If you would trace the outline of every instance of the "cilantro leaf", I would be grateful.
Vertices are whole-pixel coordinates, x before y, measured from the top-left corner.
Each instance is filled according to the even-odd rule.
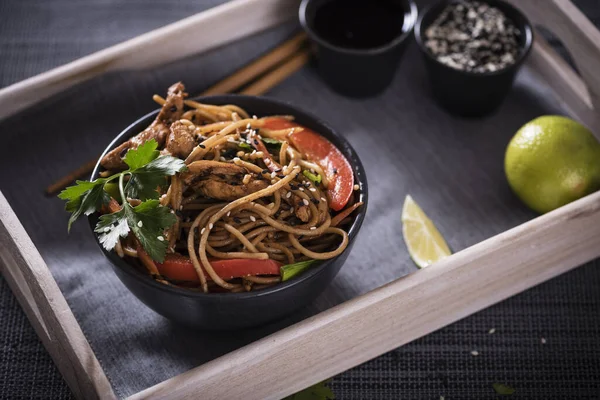
[[[515,393],[515,389],[506,385],[499,383],[493,383],[492,386],[496,393],[500,395],[511,395]]]
[[[270,138],[264,137],[262,139],[263,143],[267,146],[275,149],[278,150],[281,148],[282,144],[282,142],[278,140]]]
[[[94,181],[85,181],[77,180],[76,185],[68,187],[61,191],[58,197],[64,200],[73,200],[80,197],[89,190],[93,189],[96,185],[104,183],[105,179],[98,179]]]
[[[141,200],[154,199],[158,198],[157,187],[166,184],[165,176],[171,176],[178,172],[184,171],[186,167],[183,160],[170,156],[161,156],[151,161],[147,164],[132,171],[132,175],[125,189],[126,195],[131,198],[136,198]]]
[[[118,242],[120,237],[125,237],[132,231],[151,258],[163,262],[168,244],[163,237],[164,231],[176,222],[176,218],[167,207],[160,206],[157,187],[166,183],[166,176],[170,176],[187,169],[184,161],[170,156],[161,156],[157,150],[158,144],[154,139],[141,144],[137,149],[128,150],[124,160],[130,168],[107,178],[101,178],[94,181],[77,181],[75,185],[67,188],[59,194],[59,198],[67,201],[65,208],[71,214],[68,224],[69,231],[73,222],[83,214],[88,215],[101,209],[104,204],[110,202],[111,196],[122,200],[122,208],[116,212],[100,216],[94,231],[99,234],[99,240],[105,249],[112,250]],[[135,198],[144,201],[136,207],[132,207],[123,197]],[[125,188],[124,179],[128,174],[130,178]],[[118,185],[111,182],[118,178]]]
[[[110,251],[115,247],[120,237],[126,237],[130,231],[125,214],[125,207],[119,211],[111,214],[101,215],[94,231],[99,233],[99,241],[106,250]]]
[[[159,156],[159,151],[157,151],[158,143],[153,139],[150,140],[145,142],[139,146],[136,149],[132,149],[127,152],[124,159],[125,163],[129,166],[131,172],[146,165]]]
[[[330,381],[321,382],[290,396],[287,397],[283,400],[334,400],[335,396],[333,392],[328,385]]]
[[[163,263],[168,244],[163,236],[164,230],[170,227],[176,222],[176,218],[167,207],[161,206],[158,200],[148,200],[133,208],[127,207],[131,212],[127,211],[127,218],[130,228],[138,239],[145,250],[153,260]]]
[[[100,217],[95,229],[95,232],[99,233],[99,240],[106,250],[111,251],[115,246],[119,237],[125,237],[131,230],[139,241],[144,249],[150,256],[155,261],[163,262],[168,244],[164,237],[164,230],[172,226],[176,221],[176,217],[171,213],[169,208],[160,205],[159,200],[148,200],[135,207],[131,207],[129,203],[125,203],[120,211],[110,214],[105,214]]]
[[[60,199],[68,200],[65,206],[65,210],[72,213],[68,222],[68,231],[70,231],[73,222],[83,214],[89,215],[98,210],[105,204],[109,202],[110,198],[107,193],[103,191],[104,180],[97,180],[92,182],[86,181],[77,181],[75,186],[68,187],[59,194]]]
[[[317,186],[322,182],[322,178],[320,174],[314,174],[307,170],[303,170],[303,175]]]

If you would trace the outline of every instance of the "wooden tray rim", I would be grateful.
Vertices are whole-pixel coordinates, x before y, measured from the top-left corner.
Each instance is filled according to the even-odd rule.
[[[413,273],[133,395],[130,399],[153,398],[196,398],[199,389],[208,398],[237,398],[278,399],[348,369],[600,256],[600,193],[595,193],[461,251],[429,268]],[[47,266],[0,191],[0,241],[5,245],[0,255],[2,272],[41,339],[77,398],[116,398],[104,372]],[[242,14],[254,21],[247,30],[236,35],[222,33],[214,44],[203,43],[172,56],[176,58],[205,50],[283,22],[289,15],[290,3],[285,0],[236,0],[141,36],[9,87],[0,90],[0,104],[17,104],[15,111],[33,103],[32,93],[41,90],[46,97],[90,77],[113,69],[138,67],[149,60],[124,55],[157,42],[166,43],[183,29],[192,30],[208,23],[219,25],[223,19]],[[569,0],[509,0],[524,11],[535,23],[551,26],[569,50],[579,70],[580,76],[538,35],[528,64],[549,83],[569,111],[598,135],[600,131],[600,76],[596,72],[600,66],[600,33]],[[471,288],[467,291],[450,290],[461,285]],[[110,67],[100,68],[109,59],[113,61]],[[374,342],[366,339],[375,335],[380,339]],[[428,310],[424,303],[437,306]],[[164,58],[153,62],[172,61]]]

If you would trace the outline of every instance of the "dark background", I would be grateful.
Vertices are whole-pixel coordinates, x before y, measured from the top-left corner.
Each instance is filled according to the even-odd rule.
[[[505,383],[516,389],[515,397],[530,399],[600,399],[600,272],[600,262],[596,261],[378,358],[334,378],[331,386],[339,399],[389,398],[424,399],[438,399],[442,394],[446,399],[479,398],[495,398],[491,383]],[[182,18],[196,11],[194,0],[183,1],[174,6],[168,1],[120,0],[96,0],[84,2],[73,0],[38,1],[26,0],[1,0],[0,5],[0,87],[6,86],[113,44]],[[0,338],[0,398],[70,398],[70,392],[30,325],[4,280],[0,279],[0,324],[2,331]],[[575,2],[596,24],[600,26],[600,5],[598,0],[580,0]],[[476,348],[482,355],[474,357],[469,352]],[[491,328],[497,329],[493,335],[487,334]]]

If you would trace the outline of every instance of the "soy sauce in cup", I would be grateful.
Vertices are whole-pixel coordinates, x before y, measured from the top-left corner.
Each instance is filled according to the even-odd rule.
[[[384,90],[392,80],[416,19],[417,11],[412,0],[303,0],[300,9],[300,20],[304,28],[316,45],[320,72],[326,82],[335,90],[345,95],[357,97],[373,96]]]

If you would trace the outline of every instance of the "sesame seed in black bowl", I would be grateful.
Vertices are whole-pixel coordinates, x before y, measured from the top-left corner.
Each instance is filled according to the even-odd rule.
[[[424,57],[434,97],[445,109],[454,114],[470,117],[482,116],[491,113],[499,107],[511,89],[516,74],[530,51],[533,41],[532,26],[524,14],[506,2],[499,0],[442,0],[426,9],[420,14],[415,27],[415,37]]]

